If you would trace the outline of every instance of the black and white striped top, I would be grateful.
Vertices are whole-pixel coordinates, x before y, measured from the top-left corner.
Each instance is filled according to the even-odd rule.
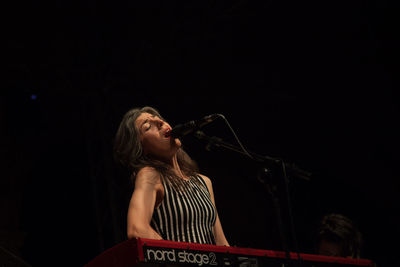
[[[187,185],[184,190],[177,190],[167,181],[163,181],[164,191],[164,198],[160,205],[154,209],[151,225],[161,236],[164,239],[174,241],[207,244],[215,244],[215,240],[213,232],[213,228],[216,220],[216,209],[212,202],[207,186],[203,179],[199,176],[195,176],[187,181],[184,181]]]

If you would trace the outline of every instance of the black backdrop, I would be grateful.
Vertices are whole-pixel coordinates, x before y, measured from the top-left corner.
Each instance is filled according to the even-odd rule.
[[[312,233],[319,217],[328,212],[340,212],[353,219],[363,233],[365,242],[364,257],[377,261],[380,266],[398,266],[396,242],[399,236],[398,135],[398,44],[398,5],[385,1],[191,1],[115,1],[42,1],[31,3],[14,3],[6,19],[7,73],[1,94],[2,198],[2,247],[33,266],[81,266],[104,250],[124,240],[126,207],[132,188],[126,172],[117,168],[112,159],[112,140],[123,114],[133,107],[148,105],[155,107],[173,125],[214,113],[223,113],[247,149],[260,154],[279,157],[312,173],[310,182],[290,176],[290,194],[297,239],[300,252],[312,252]],[[256,180],[257,167],[241,155],[223,149],[205,150],[205,144],[190,135],[183,139],[185,149],[198,163],[202,171],[213,180],[217,206],[226,235],[232,246],[282,250],[277,230],[276,219],[271,201]],[[204,128],[205,133],[235,144],[232,134],[221,119]],[[289,221],[284,190],[279,189],[285,225]],[[278,171],[274,177],[281,182]]]

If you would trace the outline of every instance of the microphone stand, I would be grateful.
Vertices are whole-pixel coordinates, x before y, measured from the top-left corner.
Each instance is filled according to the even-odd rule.
[[[248,153],[244,152],[242,148],[233,145],[224,141],[220,138],[214,136],[212,137],[206,135],[200,130],[194,133],[195,137],[201,140],[205,140],[208,143],[205,149],[209,150],[213,146],[218,147],[222,147],[238,153],[247,156],[251,156],[250,158],[256,162],[265,164],[271,166],[276,166],[284,164],[286,169],[293,175],[298,178],[302,179],[306,181],[310,181],[311,173],[303,170],[294,164],[285,163],[281,159],[268,156],[263,156],[247,150]]]
[[[288,243],[283,226],[281,207],[278,196],[275,194],[277,190],[277,186],[271,183],[272,173],[264,166],[273,167],[282,167],[284,175],[283,174],[286,187],[288,182],[287,180],[286,171],[289,171],[294,176],[306,181],[310,181],[311,173],[301,169],[295,165],[286,163],[280,159],[268,156],[263,156],[247,150],[245,151],[241,148],[224,141],[220,138],[215,136],[211,137],[206,135],[202,131],[198,130],[193,135],[200,140],[207,141],[206,150],[210,151],[212,147],[221,147],[230,150],[248,157],[257,163],[263,166],[257,175],[258,181],[263,185],[265,190],[271,197],[275,209],[277,222],[281,241],[288,261],[291,260]],[[292,233],[298,257],[298,264],[301,260],[300,255],[298,251],[297,242],[295,235],[293,222],[291,219],[290,223]],[[288,201],[290,217],[291,218],[290,201]],[[289,194],[287,186],[287,192],[285,193]]]

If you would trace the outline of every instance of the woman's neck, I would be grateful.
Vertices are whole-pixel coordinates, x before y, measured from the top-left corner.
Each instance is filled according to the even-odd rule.
[[[184,174],[181,169],[178,162],[176,154],[171,160],[171,163],[170,163],[174,172],[175,172],[177,176],[185,180],[187,180],[190,178],[185,175]]]

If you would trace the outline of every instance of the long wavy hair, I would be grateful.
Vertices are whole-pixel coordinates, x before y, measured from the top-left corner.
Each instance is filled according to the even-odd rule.
[[[177,189],[180,189],[185,186],[183,179],[177,176],[173,171],[170,165],[149,155],[144,155],[143,148],[140,138],[140,132],[135,123],[136,119],[143,113],[148,113],[159,117],[164,120],[158,111],[152,107],[146,106],[144,107],[134,108],[125,113],[115,136],[113,150],[114,159],[123,166],[129,169],[132,175],[131,176],[132,182],[134,182],[137,174],[143,167],[152,167],[160,173],[161,179],[168,181]],[[177,152],[177,161],[183,173],[189,177],[196,175],[198,172],[198,166],[181,147]]]

